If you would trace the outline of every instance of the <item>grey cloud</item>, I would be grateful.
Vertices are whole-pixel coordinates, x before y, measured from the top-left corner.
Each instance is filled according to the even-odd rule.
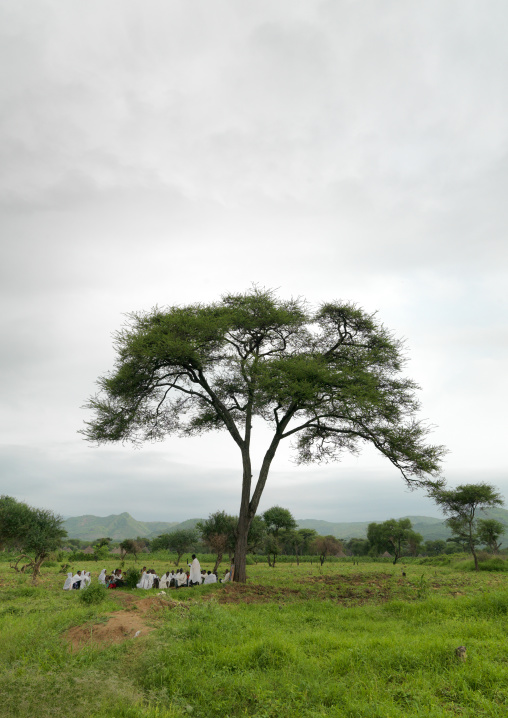
[[[0,123],[1,300],[5,307],[2,322],[2,409],[0,414],[3,442],[24,446],[7,464],[22,481],[23,470],[71,498],[89,480],[90,494],[102,486],[92,478],[104,471],[112,482],[100,500],[112,501],[122,478],[96,453],[84,453],[75,432],[82,424],[81,404],[94,389],[94,379],[112,366],[111,334],[123,321],[122,312],[167,304],[214,300],[226,291],[242,291],[253,281],[317,301],[335,298],[352,299],[378,315],[396,334],[408,336],[409,373],[423,385],[424,415],[440,426],[435,438],[453,448],[448,465],[454,471],[469,466],[491,470],[507,465],[503,455],[506,282],[507,103],[504,72],[508,51],[503,32],[508,17],[505,3],[490,3],[488,13],[457,1],[416,6],[394,0],[385,4],[320,2],[194,3],[192,13],[185,5],[156,1],[149,12],[135,2],[89,2],[82,8],[46,1],[0,7],[0,100],[4,109]],[[149,475],[150,498],[158,485],[150,458],[126,460],[116,457],[134,493],[137,476]],[[195,465],[187,470],[199,480],[207,459],[191,452]],[[26,493],[44,499],[36,484],[27,484]],[[28,464],[24,452],[43,452]],[[69,461],[75,481],[65,481]]]

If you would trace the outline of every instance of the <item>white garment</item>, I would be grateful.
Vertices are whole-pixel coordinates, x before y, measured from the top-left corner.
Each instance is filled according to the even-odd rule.
[[[144,578],[146,574],[147,573],[143,571],[141,575],[140,580],[136,585],[136,588],[141,588],[145,587],[143,585]]]
[[[80,588],[83,584],[83,582],[82,575],[77,573],[77,574],[72,577],[72,585],[77,582],[80,582]]]
[[[168,571],[160,580],[159,584],[159,588],[168,588],[171,579],[171,575]]]
[[[69,572],[65,581],[63,588],[63,590],[68,590],[72,589],[73,578],[72,577],[72,572]]]
[[[177,573],[175,576],[179,586],[183,585],[187,583],[187,578],[186,574],[182,572],[183,573]]]
[[[194,558],[190,566],[190,582],[194,583],[201,584],[201,573],[200,564],[197,558]]]
[[[99,573],[98,582],[105,585],[106,573],[106,569],[102,569],[100,575]]]
[[[148,573],[144,575],[142,588],[149,590],[153,587],[154,574]]]

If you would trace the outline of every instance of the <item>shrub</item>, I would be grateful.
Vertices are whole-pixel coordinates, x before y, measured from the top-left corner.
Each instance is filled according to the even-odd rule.
[[[94,584],[90,584],[88,587],[81,591],[79,591],[79,599],[84,603],[90,605],[95,604],[99,604],[108,597],[108,593],[106,587],[99,583]]]
[[[133,568],[129,568],[125,573],[123,579],[126,587],[131,588],[136,588],[136,586],[140,580],[141,574],[140,570]]]

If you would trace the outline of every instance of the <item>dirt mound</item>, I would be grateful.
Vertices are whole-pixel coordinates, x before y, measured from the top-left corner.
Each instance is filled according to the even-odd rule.
[[[114,613],[94,623],[89,623],[69,629],[65,635],[71,646],[71,650],[78,650],[86,645],[92,644],[105,644],[118,643],[131,638],[147,635],[154,627],[146,624],[152,619],[156,617],[161,611],[170,610],[182,605],[178,602],[166,600],[157,596],[139,600],[131,594],[123,594],[119,592],[114,596],[126,609]]]

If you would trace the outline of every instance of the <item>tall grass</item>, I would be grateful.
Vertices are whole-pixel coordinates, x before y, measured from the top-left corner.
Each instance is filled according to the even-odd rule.
[[[236,593],[216,584],[167,594],[182,605],[149,618],[156,630],[147,636],[116,645],[90,646],[72,653],[64,634],[69,627],[106,620],[109,614],[120,607],[113,591],[99,604],[83,605],[78,591],[62,592],[63,579],[57,568],[44,569],[40,586],[31,587],[29,577],[17,576],[2,565],[0,615],[0,675],[1,715],[7,718],[68,718],[179,718],[190,715],[200,718],[250,716],[257,718],[345,716],[349,718],[391,718],[419,716],[503,716],[508,714],[508,664],[505,647],[508,636],[508,586],[506,573],[456,571],[453,567],[407,565],[404,578],[398,565],[327,563],[323,567],[312,565],[249,566],[250,583],[234,604],[220,604],[221,599]],[[467,646],[467,662],[458,661],[454,651],[459,644]],[[94,583],[99,569],[93,562],[84,567],[92,571]],[[142,598],[158,592],[131,591]],[[150,561],[159,572],[168,564]]]

